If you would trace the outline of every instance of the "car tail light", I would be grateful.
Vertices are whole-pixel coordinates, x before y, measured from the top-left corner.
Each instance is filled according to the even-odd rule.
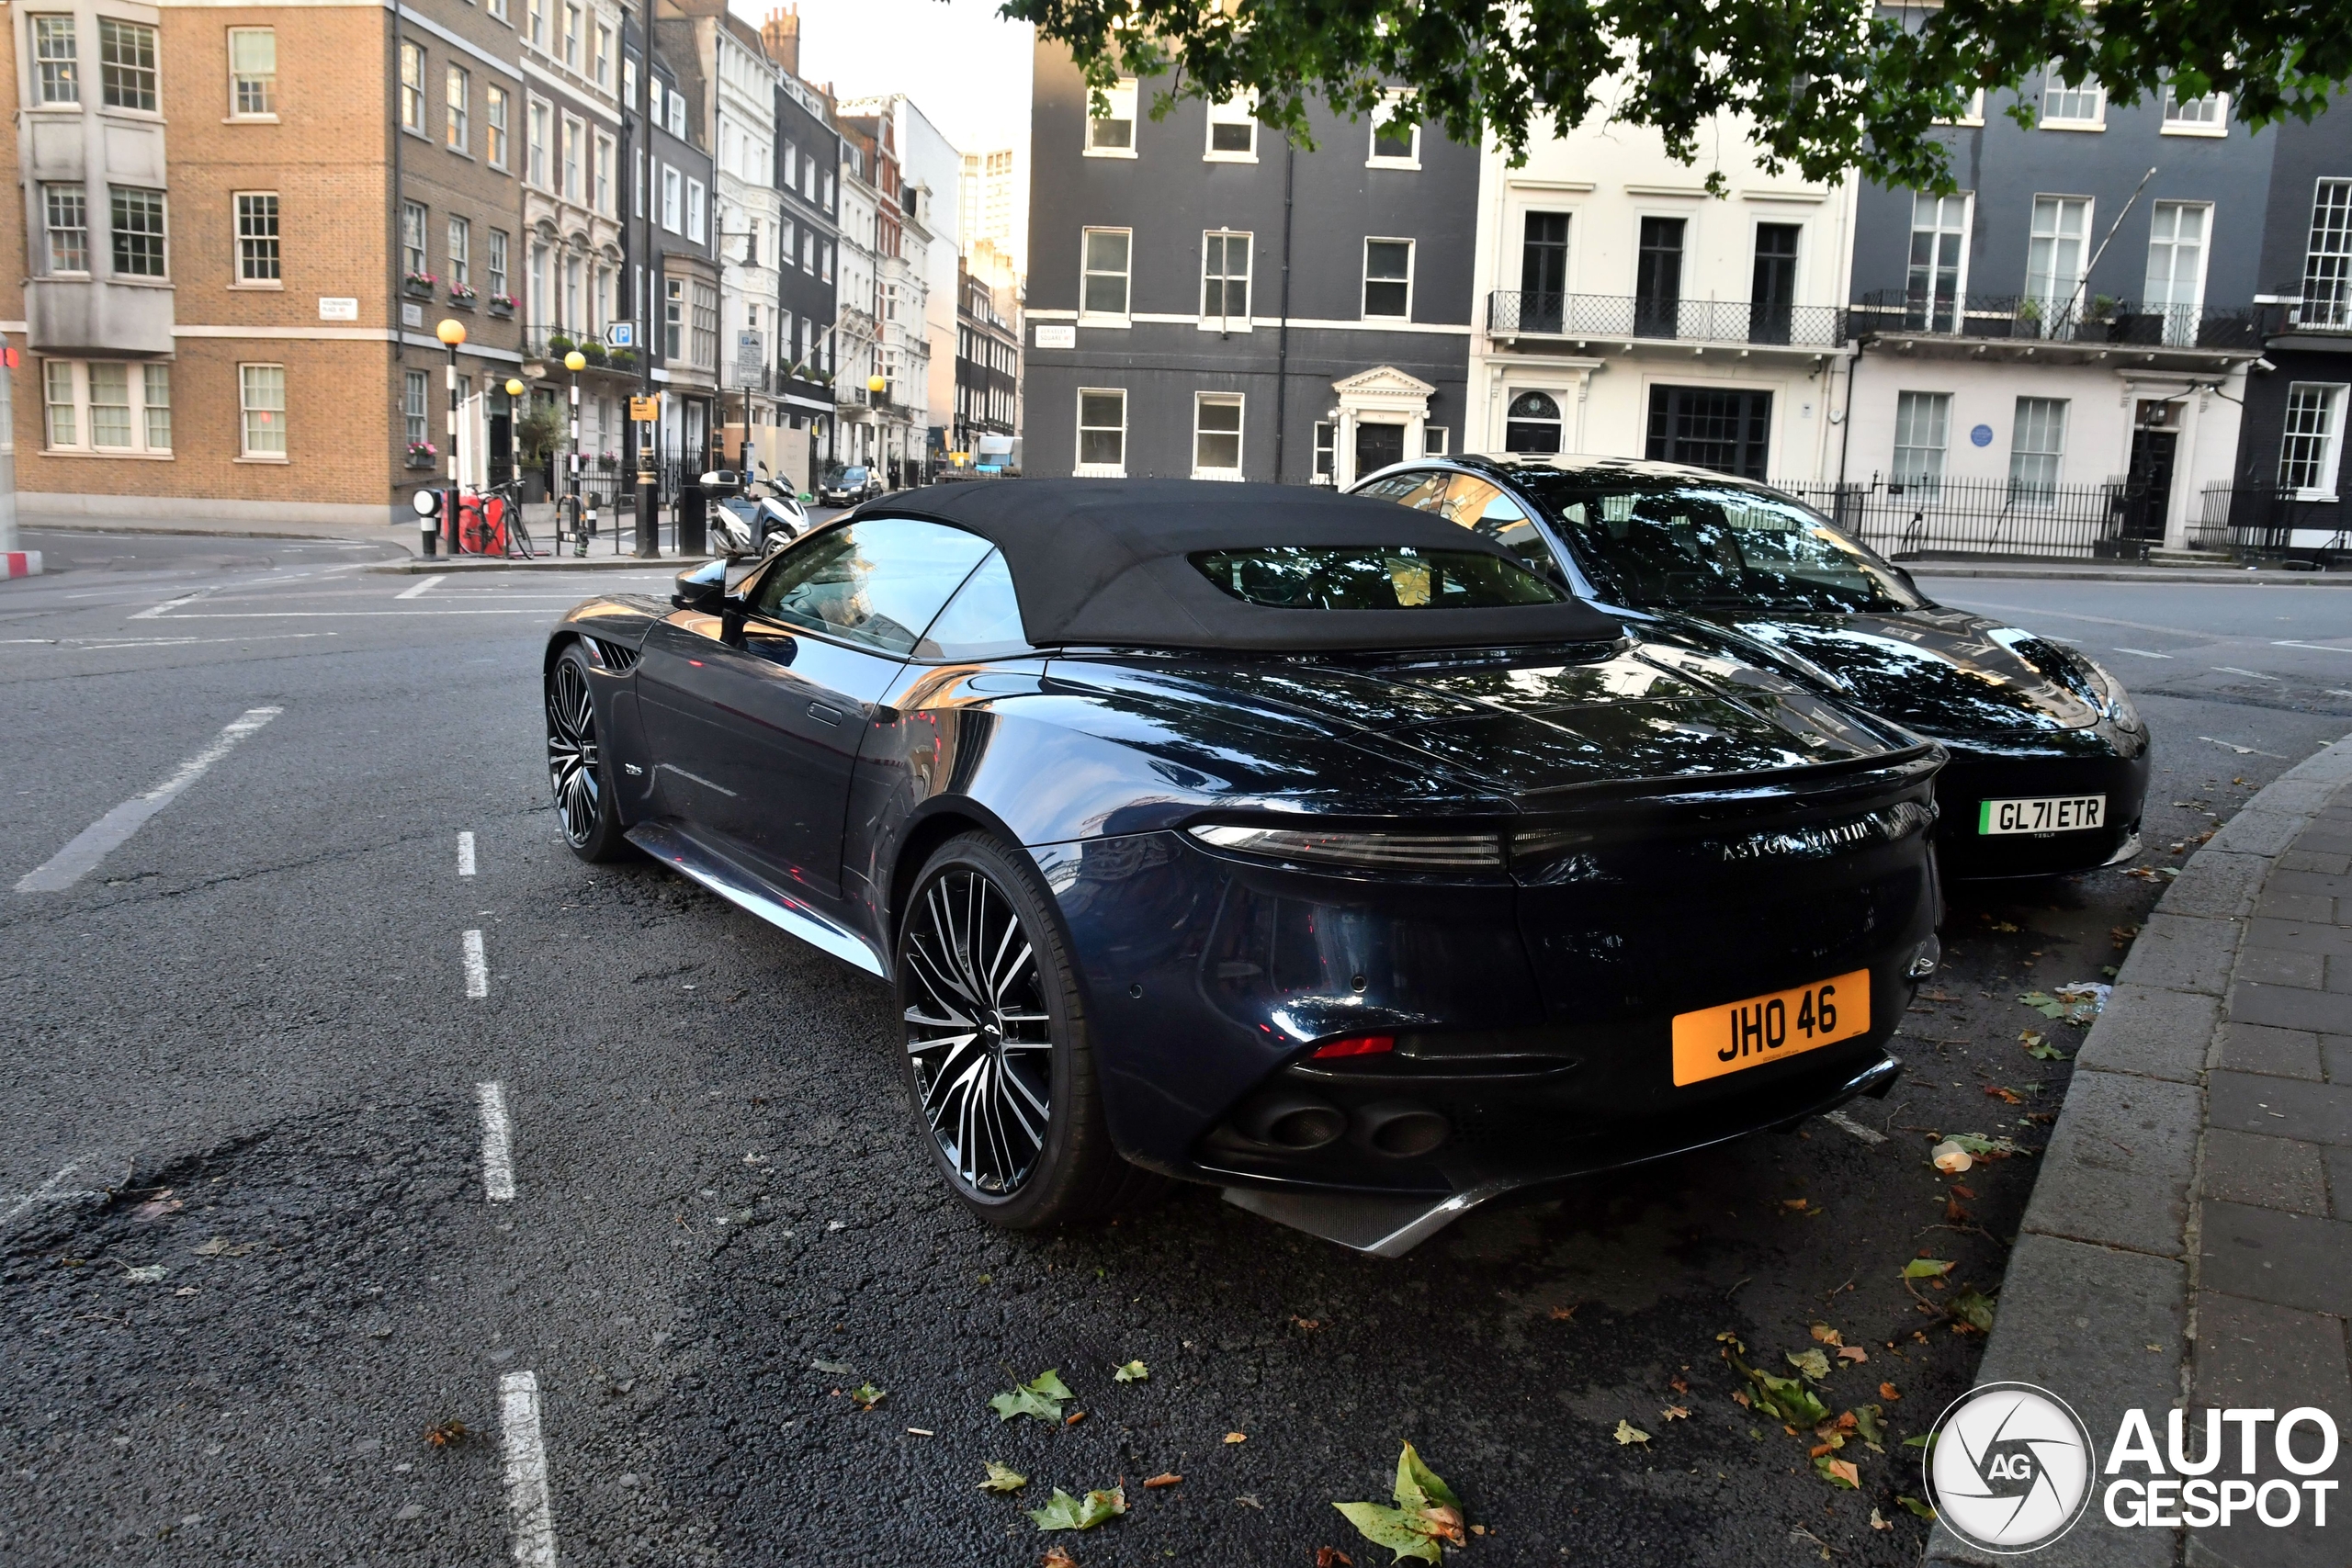
[[[1202,841],[1221,848],[1284,860],[1321,862],[1394,870],[1500,870],[1506,863],[1500,835],[1491,833],[1351,832],[1216,825],[1193,827],[1189,831]]]
[[[1396,1043],[1393,1035],[1364,1035],[1346,1038],[1323,1044],[1312,1051],[1311,1059],[1320,1060],[1360,1056],[1394,1052]]]

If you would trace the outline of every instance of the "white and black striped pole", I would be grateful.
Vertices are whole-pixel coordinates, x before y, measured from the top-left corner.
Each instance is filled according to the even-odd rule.
[[[566,355],[564,363],[571,377],[570,390],[570,462],[568,479],[570,527],[582,539],[581,553],[584,553],[584,532],[582,528],[581,470],[581,394],[578,375],[589,364],[584,355],[575,348]]]
[[[458,435],[460,410],[458,392],[458,348],[468,338],[465,324],[452,317],[439,321],[435,334],[448,351],[445,374],[448,401],[447,425],[448,488],[444,511],[444,526],[450,556],[459,553],[458,507],[460,478]]]

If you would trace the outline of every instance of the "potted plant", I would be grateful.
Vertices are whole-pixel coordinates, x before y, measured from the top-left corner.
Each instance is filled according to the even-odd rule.
[[[579,350],[592,366],[601,367],[606,365],[608,355],[606,347],[601,341],[594,339],[583,339],[579,345]]]
[[[405,275],[402,287],[403,293],[413,298],[430,299],[439,280],[436,276],[429,273],[410,273]]]
[[[448,301],[452,307],[469,310],[474,308],[478,299],[477,291],[466,284],[453,280],[448,286],[447,292]]]
[[[503,293],[493,293],[489,297],[488,308],[492,316],[511,317],[516,309],[516,302],[513,296]]]
[[[617,347],[609,352],[609,364],[612,368],[624,371],[634,370],[638,363],[635,350],[628,347]]]
[[[413,468],[428,468],[436,466],[438,453],[436,446],[430,439],[408,442],[406,453],[406,466]]]
[[[547,349],[548,356],[560,359],[572,351],[576,345],[572,338],[561,332],[549,333],[547,341]]]

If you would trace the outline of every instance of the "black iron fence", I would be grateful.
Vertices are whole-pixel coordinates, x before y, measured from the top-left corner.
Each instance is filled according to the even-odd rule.
[[[2177,348],[2259,350],[2261,344],[2261,312],[2256,310],[2220,310],[2199,305],[2153,305],[2096,298],[2070,302],[2027,296],[1932,294],[1927,291],[1881,290],[1868,293],[1849,312],[1848,329],[1857,336],[1869,333],[1935,333],[1989,340],[2006,339]]]
[[[1775,481],[1775,487],[1805,502],[1874,548],[1895,558],[1931,553],[1976,554],[2064,559],[2140,556],[2164,540],[2164,496],[2121,479],[2095,485],[2037,485],[2002,480],[1874,478],[1867,481]]]
[[[1845,340],[1845,312],[1841,308],[1736,301],[1689,299],[1665,296],[1623,297],[1525,291],[1493,291],[1488,298],[1487,331],[1496,335],[1541,335],[1582,338],[1623,338],[1834,348]]]
[[[2189,542],[2200,548],[2224,550],[2242,557],[2319,554],[2324,556],[2352,558],[2352,519],[2343,502],[2274,485],[2211,483],[2203,488]]]

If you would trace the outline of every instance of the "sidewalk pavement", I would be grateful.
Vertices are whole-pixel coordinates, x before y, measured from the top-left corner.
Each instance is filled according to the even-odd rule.
[[[2036,1568],[2097,1564],[2342,1568],[2352,1560],[2352,1361],[2347,1361],[2346,1314],[2352,1313],[2352,737],[2302,761],[2254,797],[2186,866],[2140,933],[2084,1046],[2018,1237],[1977,1382],[2025,1381],[2058,1393],[2086,1419],[2103,1459],[2127,1408],[2144,1410],[2161,1446],[2170,1408],[2324,1408],[2344,1429],[2327,1527],[2266,1528],[2243,1516],[2228,1529],[2116,1529],[2101,1517],[2100,1503],[2064,1539],[2032,1556]],[[1995,1564],[2008,1561],[1965,1546],[1939,1525],[1928,1542],[1930,1562]],[[2279,1476],[2267,1431],[2261,1444],[2265,1476]],[[2218,1476],[2238,1473],[2234,1441]]]

